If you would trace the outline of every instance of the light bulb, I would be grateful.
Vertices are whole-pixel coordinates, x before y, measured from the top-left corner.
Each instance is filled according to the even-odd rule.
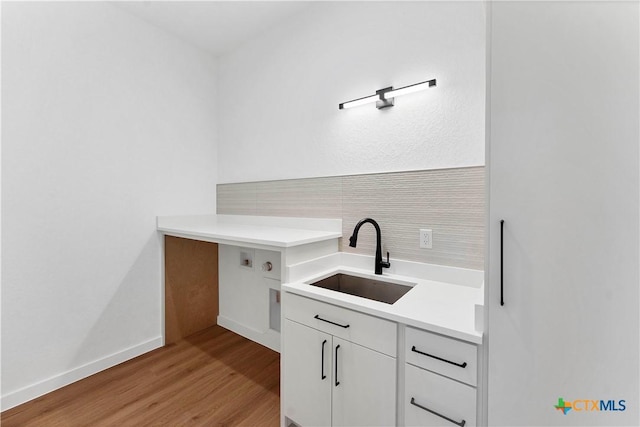
[[[398,96],[415,92],[425,90],[432,86],[436,85],[435,79],[419,83],[396,89],[384,93],[384,98],[389,99]]]
[[[351,101],[346,102],[341,104],[339,104],[339,109],[343,109],[355,107],[378,101],[380,99],[378,95],[374,95],[370,96]]]

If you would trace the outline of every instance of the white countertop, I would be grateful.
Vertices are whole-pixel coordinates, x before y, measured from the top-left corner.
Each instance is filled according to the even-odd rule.
[[[475,312],[477,305],[483,306],[483,285],[477,283],[470,286],[450,283],[439,280],[430,280],[424,277],[412,277],[385,273],[381,276],[373,274],[373,263],[370,270],[339,265],[295,282],[283,284],[282,290],[390,320],[477,344],[482,344],[483,333],[476,330]],[[338,273],[343,273],[404,284],[415,284],[415,286],[394,304],[388,304],[330,290],[307,284]],[[404,262],[392,260],[392,265]],[[481,277],[482,272],[478,272],[477,277]]]
[[[342,237],[342,221],[338,219],[326,219],[225,215],[190,215],[186,216],[161,216],[157,218],[157,230],[167,235],[214,242],[224,244],[251,244],[285,248]]]

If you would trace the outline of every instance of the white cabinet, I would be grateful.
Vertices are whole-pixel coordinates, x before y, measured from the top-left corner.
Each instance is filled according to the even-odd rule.
[[[276,251],[248,248],[226,245],[219,245],[219,315],[217,321],[218,325],[222,326],[256,342],[278,351],[280,346],[280,307],[278,299],[281,279],[281,253]]]
[[[490,189],[489,199],[488,354],[488,422],[490,426],[543,425],[638,425],[638,406],[621,411],[572,409],[567,415],[553,407],[561,397],[566,403],[581,399],[638,401],[639,349],[638,310],[638,229],[639,225],[638,144],[639,137],[638,58],[639,7],[637,2],[491,2],[490,93],[488,164]],[[500,219],[505,221],[501,240]],[[501,306],[501,280],[504,302]]]
[[[333,341],[333,359],[334,367],[333,371],[332,408],[332,426],[393,426],[396,421],[396,359],[334,336]]]
[[[376,347],[377,335],[380,331],[390,340],[395,354],[397,324],[395,323],[295,295],[285,293],[284,298],[285,311],[283,353],[283,379],[282,392],[284,417],[299,426],[388,426],[396,424],[396,358],[359,344],[368,343]],[[299,310],[303,303],[306,310]]]
[[[476,399],[477,369],[477,347],[472,344],[413,328],[407,326],[405,336],[405,356],[406,354],[404,404],[405,426],[428,426],[455,425],[469,427],[476,426]]]
[[[282,366],[286,373],[284,377],[285,381],[281,388],[281,393],[285,402],[285,415],[300,426],[330,426],[331,422],[332,369],[333,365],[332,350],[332,336],[289,320],[284,320],[283,334],[286,340]]]
[[[471,427],[476,425],[476,389],[448,378],[407,364],[405,372],[405,426],[458,426]]]
[[[397,355],[397,324],[393,322],[323,302],[289,293],[284,294],[285,317],[313,328],[327,332],[333,335],[364,346],[393,357]]]
[[[405,336],[405,355],[407,363],[432,371],[472,386],[477,386],[477,346],[472,344],[407,326]]]

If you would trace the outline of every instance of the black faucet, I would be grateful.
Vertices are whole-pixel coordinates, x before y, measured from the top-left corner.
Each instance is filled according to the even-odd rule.
[[[375,227],[376,233],[376,243],[375,266],[375,274],[380,275],[382,274],[382,268],[390,268],[389,256],[389,252],[387,252],[387,261],[385,262],[382,261],[381,249],[381,231],[379,226],[377,222],[370,218],[364,218],[358,222],[354,229],[353,233],[349,240],[350,241],[349,246],[355,248],[357,244],[357,238],[359,230],[363,224],[367,223],[371,223]]]

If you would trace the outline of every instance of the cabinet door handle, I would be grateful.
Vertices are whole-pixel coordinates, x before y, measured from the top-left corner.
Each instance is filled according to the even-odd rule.
[[[428,412],[446,420],[460,427],[464,427],[467,421],[463,419],[462,421],[458,422],[452,419],[437,412],[427,408],[415,402],[415,398],[412,397],[410,403],[415,406]]]
[[[332,321],[320,318],[319,315],[315,315],[314,318],[321,321],[345,328],[349,328],[350,326],[349,324],[345,325],[340,324]]]
[[[503,287],[504,289],[503,276],[503,264],[504,266],[503,259],[503,236],[504,220],[500,220],[500,305],[504,307],[504,292]]]
[[[322,343],[321,356],[321,380],[323,380],[327,377],[326,376],[324,373],[324,351],[325,345],[327,342],[327,340],[324,340]]]
[[[412,351],[422,355],[430,357],[440,361],[454,365],[463,368],[465,368],[467,365],[466,361],[461,364],[444,359],[437,356],[433,355],[417,350],[415,346],[412,346]]]
[[[337,387],[340,383],[338,380],[338,350],[340,347],[340,345],[337,345],[335,349],[335,386]]]

